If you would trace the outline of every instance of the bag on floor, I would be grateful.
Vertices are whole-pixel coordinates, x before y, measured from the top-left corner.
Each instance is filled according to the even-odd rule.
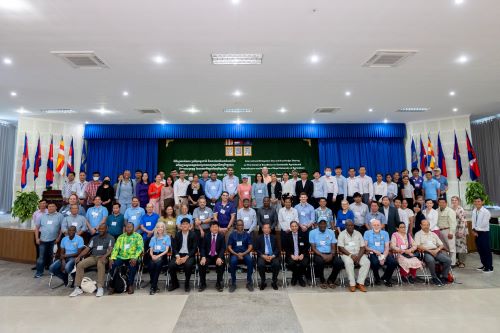
[[[82,280],[81,285],[81,289],[86,293],[92,293],[97,289],[96,285],[96,281],[94,281],[88,277],[84,277]]]
[[[117,293],[122,293],[126,291],[127,290],[127,286],[128,272],[127,267],[123,266],[118,268],[117,268],[114,272],[111,283],[111,288],[113,288],[114,292]]]

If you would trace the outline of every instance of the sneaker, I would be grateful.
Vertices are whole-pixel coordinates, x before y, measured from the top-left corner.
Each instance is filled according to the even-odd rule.
[[[38,273],[34,275],[34,278],[41,278],[43,276],[43,272],[42,274],[38,274]]]
[[[84,291],[80,288],[78,287],[77,286],[69,296],[70,297],[75,297],[81,295],[83,292]]]
[[[247,291],[253,292],[254,290],[253,283],[249,283],[251,282],[247,283],[246,288],[249,290]]]
[[[482,271],[486,268],[483,266],[476,268],[477,271]]]
[[[102,297],[104,295],[104,291],[102,287],[100,288],[98,288],[96,293],[96,297]]]
[[[153,288],[151,288],[150,291],[151,292],[148,294],[153,295],[156,293],[156,290]]]
[[[483,269],[483,273],[493,273],[493,269],[485,269],[487,268]]]
[[[411,276],[410,275],[407,279],[409,284],[414,284],[415,282],[414,278]]]
[[[229,287],[229,292],[232,293],[235,291],[236,287],[236,286],[235,284],[231,284]]]
[[[444,286],[443,285],[443,283],[437,278],[432,278],[432,283],[437,286],[440,287]]]

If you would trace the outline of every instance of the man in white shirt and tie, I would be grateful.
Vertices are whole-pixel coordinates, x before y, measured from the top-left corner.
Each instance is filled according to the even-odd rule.
[[[362,195],[362,202],[368,205],[371,200],[373,200],[374,194],[373,185],[373,181],[371,177],[366,175],[366,169],[364,166],[360,166],[359,171],[359,176],[357,177],[359,181],[359,187],[360,191],[359,191]]]
[[[347,200],[350,204],[354,202],[354,193],[358,192],[360,193],[362,192],[360,187],[359,180],[355,175],[355,169],[351,167],[350,169],[349,167],[348,173],[349,177],[347,179]]]
[[[476,269],[485,273],[492,273],[493,271],[492,256],[490,247],[489,238],[490,222],[491,214],[483,205],[484,203],[482,198],[478,197],[474,199],[474,207],[472,214],[472,223],[473,235],[475,239],[477,249],[480,256],[482,267]]]

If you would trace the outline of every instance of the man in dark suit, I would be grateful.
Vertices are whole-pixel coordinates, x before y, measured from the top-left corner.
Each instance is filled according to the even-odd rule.
[[[267,264],[271,266],[272,274],[272,287],[274,290],[278,290],[277,279],[281,266],[280,263],[280,256],[276,242],[274,237],[271,233],[271,229],[269,224],[264,224],[262,228],[264,233],[258,238],[256,246],[256,250],[258,255],[257,266],[259,274],[261,279],[260,290],[264,290],[267,286],[266,282],[266,277],[265,273]]]
[[[389,238],[395,232],[400,221],[398,210],[394,207],[390,206],[390,201],[388,197],[384,196],[382,199],[382,205],[379,209],[379,213],[380,212],[385,215],[386,221],[385,229],[389,234]]]
[[[300,232],[299,223],[293,220],[290,224],[290,232],[284,234],[284,242],[283,249],[286,254],[286,265],[292,272],[292,278],[291,283],[294,287],[298,282],[300,286],[305,287],[306,285],[305,281],[303,278],[309,263],[309,241],[306,234]]]
[[[180,287],[177,277],[177,271],[183,269],[185,273],[185,291],[190,292],[190,279],[195,262],[195,256],[198,246],[198,241],[195,232],[190,230],[190,220],[184,217],[181,221],[181,231],[178,232],[174,240],[172,248],[172,260],[171,260],[168,268],[171,279],[171,283],[168,291],[172,291]]]
[[[306,193],[308,198],[308,203],[312,205],[313,203],[313,199],[314,185],[312,181],[308,179],[308,173],[305,169],[300,172],[300,177],[301,179],[296,182],[295,186],[296,200],[295,205],[298,204],[298,198],[301,193]]]
[[[219,232],[219,223],[214,221],[210,225],[210,233],[206,233],[200,249],[200,255],[201,257],[199,265],[200,277],[200,282],[199,291],[201,292],[206,289],[206,273],[208,265],[215,265],[217,276],[216,289],[220,292],[224,291],[222,282],[225,266],[224,255],[226,247],[224,235]]]

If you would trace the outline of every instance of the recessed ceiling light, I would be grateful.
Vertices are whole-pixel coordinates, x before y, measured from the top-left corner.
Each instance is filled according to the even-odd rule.
[[[165,120],[160,120],[158,121],[157,122],[157,123],[163,125],[167,124],[169,123]]]
[[[368,110],[369,112],[373,112],[374,111],[373,108],[369,108]]]
[[[8,10],[9,11],[18,12],[27,10],[31,9],[31,6],[27,1],[23,0],[3,0],[5,1],[0,1],[0,9]]]
[[[466,55],[462,55],[456,59],[456,62],[462,64],[464,64],[468,62],[469,60],[469,59]]]
[[[401,112],[405,113],[414,112],[425,112],[429,110],[431,108],[425,107],[401,107],[403,108],[399,108],[396,112]]]
[[[184,111],[191,113],[196,113],[200,112],[200,110],[194,107],[191,107],[187,109]]]
[[[158,64],[162,64],[165,63],[166,59],[162,56],[160,55],[156,55],[158,56],[154,56],[152,60],[156,63]]]
[[[449,96],[455,96],[456,95],[455,91],[450,91],[449,94]]]
[[[215,53],[211,55],[212,59],[212,63],[215,65],[258,65],[262,64],[262,60],[263,56],[262,54],[215,54]]]
[[[454,2],[456,5],[460,5],[464,3],[466,1],[462,0],[454,0]]]
[[[85,124],[89,124],[89,121],[85,121]]]
[[[127,91],[123,91],[122,94],[122,96],[126,96],[124,97],[129,96],[129,92]]]
[[[316,122],[313,118],[311,121],[312,124],[315,124]]]
[[[4,58],[3,59],[3,63],[6,65],[11,65],[13,62],[11,58],[6,57]]]
[[[236,124],[239,125],[243,123],[243,121],[241,119],[238,118],[232,122]]]
[[[287,111],[287,109],[283,107],[282,106],[279,110],[279,112],[284,113],[288,112]]]
[[[234,5],[238,5],[240,2],[240,0],[231,0],[232,4]]]
[[[351,97],[351,92],[350,91],[346,91],[345,94],[345,96],[349,97],[350,95]]]
[[[239,90],[235,90],[232,95],[236,97],[240,97],[242,94],[243,93]]]
[[[383,122],[386,123],[388,123],[388,119],[386,118],[384,118]]]
[[[28,110],[27,110],[22,107],[16,110],[16,112],[20,114],[27,114],[32,112]]]
[[[310,62],[313,63],[318,63],[320,61],[320,57],[316,54],[314,54],[310,56]]]
[[[458,108],[453,108],[452,110],[453,112],[457,112],[458,110]]]
[[[100,107],[102,108],[96,109],[91,110],[92,112],[99,113],[102,115],[110,113],[113,113],[113,111],[106,109],[104,107]]]
[[[13,91],[11,91],[10,94],[12,97],[16,97],[17,96],[17,92]]]

